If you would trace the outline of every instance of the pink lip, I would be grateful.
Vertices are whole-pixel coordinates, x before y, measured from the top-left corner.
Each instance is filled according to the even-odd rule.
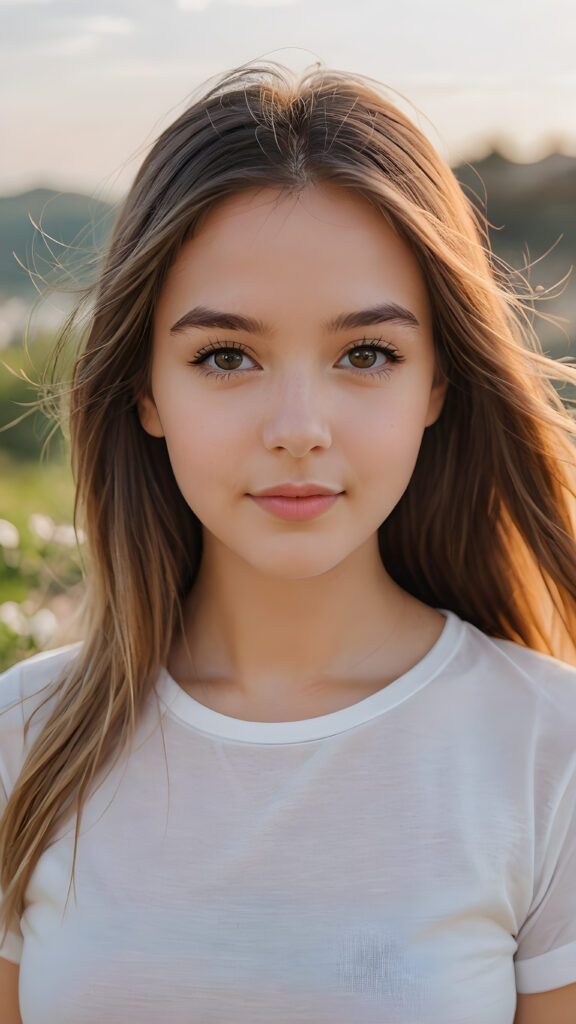
[[[342,492],[338,488],[334,488],[317,483],[300,483],[289,482],[263,489],[255,493],[254,496],[259,497],[280,496],[293,498],[297,498],[321,495],[335,495]]]
[[[285,520],[298,521],[303,521],[315,518],[331,507],[337,500],[340,494],[316,495],[304,497],[271,496],[249,495],[255,502],[267,511]]]

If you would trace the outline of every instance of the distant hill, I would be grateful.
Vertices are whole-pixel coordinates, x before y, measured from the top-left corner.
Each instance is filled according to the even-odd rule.
[[[496,254],[515,269],[521,269],[529,262],[539,261],[525,275],[533,287],[540,286],[547,288],[558,283],[576,263],[576,158],[560,154],[553,154],[534,164],[518,164],[511,162],[495,151],[482,160],[454,168],[455,173],[467,196],[488,218],[492,248]],[[536,327],[542,343],[557,355],[576,354],[576,267],[557,298],[544,300],[537,308],[544,313],[564,318],[569,323],[562,325],[571,340],[567,342],[560,329],[537,319]]]
[[[81,194],[60,192],[48,189],[37,189],[17,195],[0,197],[0,299],[16,296],[28,297],[36,293],[28,273],[19,265],[18,260],[30,271],[51,282],[63,272],[56,264],[63,262],[72,274],[79,274],[84,281],[88,266],[98,251],[102,251],[114,220],[116,209],[112,205]]]
[[[547,287],[561,279],[576,261],[576,158],[555,154],[533,164],[512,163],[495,151],[483,159],[455,167],[454,171],[466,194],[475,205],[486,213],[492,225],[491,240],[495,253],[516,268],[523,267],[528,252],[530,260],[539,259],[554,245],[554,250],[531,270],[531,284]],[[13,251],[26,266],[50,281],[62,276],[62,269],[53,269],[57,260],[63,261],[74,279],[84,280],[98,253],[103,251],[118,208],[84,195],[39,189],[18,195],[0,198],[0,303],[13,296],[28,299],[35,295],[30,279],[12,256]],[[572,338],[576,330],[576,272],[561,297],[545,302],[542,307],[545,312],[565,317],[570,321]],[[539,333],[552,344],[562,344],[562,337],[557,329],[542,324]],[[32,225],[30,218],[41,227],[45,237]]]
[[[493,224],[492,243],[496,252],[515,263],[525,247],[529,246],[531,258],[540,257],[563,235],[553,255],[553,262],[566,261],[568,267],[576,257],[576,157],[554,154],[535,164],[515,164],[507,160],[495,151],[483,160],[472,165],[464,164],[454,170],[467,196],[479,207],[483,209],[486,191],[488,220]],[[536,273],[545,271],[543,266]]]

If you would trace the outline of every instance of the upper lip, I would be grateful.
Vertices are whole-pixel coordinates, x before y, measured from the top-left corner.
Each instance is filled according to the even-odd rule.
[[[333,488],[325,485],[314,483],[294,483],[288,482],[261,490],[256,492],[252,492],[253,496],[274,496],[297,497],[305,497],[315,495],[334,495],[342,492],[339,488]]]

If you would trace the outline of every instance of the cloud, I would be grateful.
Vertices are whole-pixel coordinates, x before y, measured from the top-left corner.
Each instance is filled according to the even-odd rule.
[[[470,74],[465,77],[455,74],[445,74],[441,72],[411,73],[405,76],[406,88],[416,88],[449,93],[453,95],[471,92],[479,94],[500,93],[508,97],[517,92],[523,92],[527,94],[532,90],[556,91],[574,88],[576,84],[576,73],[571,72],[556,74],[532,72],[520,72],[513,69],[507,71]]]
[[[30,57],[73,57],[80,54],[88,53],[95,49],[98,40],[94,33],[77,33],[63,37],[49,40],[44,43],[33,44],[27,48],[26,55]]]
[[[227,6],[246,7],[281,7],[293,5],[300,2],[300,0],[223,0]],[[207,9],[215,0],[176,0],[178,8],[184,11],[201,11]]]
[[[85,23],[87,30],[98,35],[126,35],[131,33],[135,29],[133,24],[127,17],[109,16],[99,16],[88,18]]]
[[[18,0],[27,6],[18,11],[15,5],[8,8],[6,0],[0,0],[6,15],[9,30],[3,34],[0,43],[4,68],[24,58],[36,60],[73,57],[98,51],[101,47],[108,48],[121,46],[125,52],[128,48],[127,43],[135,28],[133,21],[128,17],[121,15],[92,14],[81,12],[70,15],[67,9],[58,9],[58,5],[51,5],[51,0],[39,0],[42,4],[30,19],[32,11],[32,0]]]
[[[213,0],[177,0],[177,5],[181,10],[188,11],[198,11],[206,9]]]
[[[300,2],[300,0],[225,0],[225,2],[228,6],[249,7],[277,7],[293,5]]]

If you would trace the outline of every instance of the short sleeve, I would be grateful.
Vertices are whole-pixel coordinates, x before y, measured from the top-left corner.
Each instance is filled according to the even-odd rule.
[[[19,775],[25,758],[26,744],[23,727],[38,703],[43,701],[46,688],[74,658],[81,644],[73,644],[50,651],[42,652],[20,662],[0,674],[0,818],[3,813],[9,796]],[[19,926],[13,926],[4,937],[4,930],[0,928],[0,956],[13,962],[20,962],[23,946],[23,936]],[[28,743],[32,738],[42,719],[30,733]]]
[[[540,860],[533,901],[528,914],[517,935],[517,950],[515,958],[516,988],[519,993],[532,993],[554,989],[576,982],[576,755],[562,792],[551,815],[547,831],[545,848]],[[576,751],[576,734],[573,745]]]

